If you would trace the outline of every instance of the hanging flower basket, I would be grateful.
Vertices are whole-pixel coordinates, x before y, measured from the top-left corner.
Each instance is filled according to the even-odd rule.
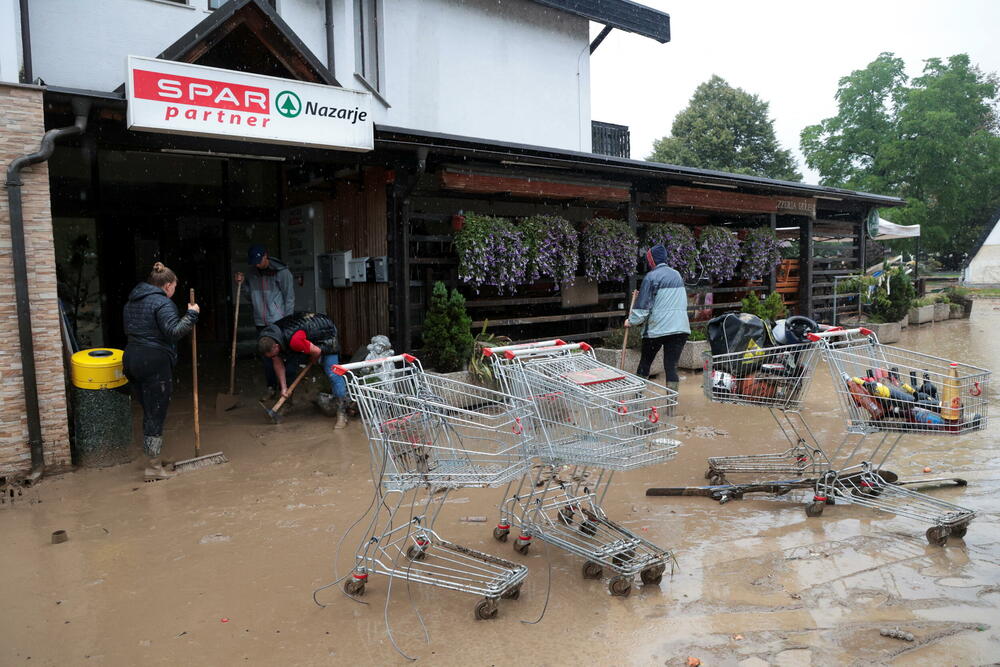
[[[584,230],[581,238],[582,254],[585,275],[595,282],[606,281],[624,282],[627,277],[636,273],[638,250],[638,238],[625,221],[597,218],[590,222]]]
[[[659,244],[664,246],[667,252],[667,264],[679,272],[685,281],[691,281],[698,277],[698,253],[697,244],[692,230],[684,225],[673,223],[650,224],[646,230],[646,240],[649,247]]]
[[[736,273],[736,268],[740,260],[740,243],[735,234],[721,227],[709,226],[703,228],[698,240],[699,258],[705,275],[713,282],[724,282],[732,279]]]
[[[495,286],[501,294],[506,291],[513,293],[518,285],[524,283],[527,256],[522,233],[508,219],[467,213],[462,228],[455,235],[455,246],[459,259],[459,279],[474,288],[477,293],[482,285]]]
[[[522,221],[518,227],[523,234],[527,258],[526,278],[528,282],[535,282],[546,277],[554,282],[554,289],[558,289],[564,283],[572,286],[579,262],[579,241],[577,232],[569,220],[556,216],[533,216]]]
[[[781,263],[781,254],[779,242],[773,230],[765,227],[760,227],[749,230],[742,242],[742,259],[739,269],[740,277],[747,280],[760,280],[771,272],[775,267]]]

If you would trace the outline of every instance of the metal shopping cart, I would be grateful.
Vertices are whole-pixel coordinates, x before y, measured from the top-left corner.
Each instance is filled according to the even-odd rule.
[[[615,472],[666,462],[675,456],[679,442],[666,436],[676,428],[667,421],[677,401],[675,392],[597,361],[589,344],[568,344],[555,340],[485,349],[484,354],[491,359],[503,393],[532,401],[537,417],[529,424],[530,452],[539,462],[534,472],[507,486],[500,508],[500,518],[493,537],[506,542],[513,523],[521,529],[513,547],[520,553],[526,553],[535,537],[584,559],[583,577],[599,579],[606,568],[614,573],[608,586],[612,595],[625,596],[631,592],[634,575],[639,574],[644,584],[659,584],[673,553],[639,536],[609,518],[601,505]],[[567,480],[560,477],[562,468],[569,468]]]
[[[819,516],[830,501],[861,505],[930,524],[925,535],[931,544],[944,545],[949,535],[963,537],[975,515],[974,511],[892,483],[891,476],[883,474],[882,468],[905,434],[956,436],[985,428],[988,420],[990,370],[880,343],[870,330],[861,328],[846,331],[811,334],[810,339],[822,345],[840,406],[846,418],[847,433],[862,436],[852,446],[846,438],[831,455],[831,469],[818,478],[814,500],[807,507],[808,516]],[[865,444],[874,435],[874,446]]]
[[[767,479],[814,478],[829,469],[829,463],[820,444],[801,414],[803,399],[811,382],[820,354],[820,347],[817,341],[717,355],[706,352],[702,388],[712,402],[767,408],[789,445],[782,453],[710,457],[705,477],[714,485],[728,483],[727,475],[764,475]]]
[[[482,596],[474,608],[477,620],[496,617],[499,598],[517,599],[527,567],[447,541],[433,528],[451,488],[500,486],[523,476],[529,468],[525,428],[535,412],[528,401],[424,372],[418,359],[406,354],[389,358],[334,366],[334,370],[345,378],[350,397],[357,402],[369,440],[375,496],[363,540],[357,550],[354,569],[344,580],[344,591],[353,596],[363,595],[370,575],[377,574]],[[410,510],[406,520],[397,521],[397,515],[407,499]]]

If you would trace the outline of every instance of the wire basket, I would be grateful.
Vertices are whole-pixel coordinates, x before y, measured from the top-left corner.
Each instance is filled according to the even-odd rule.
[[[703,379],[704,394],[713,402],[794,410],[799,409],[812,378],[819,355],[819,347],[814,342],[765,348],[716,355],[706,352]]]

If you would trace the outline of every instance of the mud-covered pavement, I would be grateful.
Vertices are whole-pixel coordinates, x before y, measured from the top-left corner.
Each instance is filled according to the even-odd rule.
[[[367,445],[360,423],[334,432],[331,420],[305,409],[273,427],[251,400],[221,419],[207,413],[202,424],[203,451],[225,450],[231,463],[144,485],[139,463],[48,478],[13,502],[0,505],[0,590],[3,594],[0,664],[60,665],[95,664],[403,664],[386,635],[386,614],[399,647],[427,664],[686,664],[690,655],[709,665],[990,664],[1000,660],[1000,427],[957,438],[905,436],[889,467],[904,479],[955,473],[970,485],[929,492],[979,512],[964,540],[951,539],[945,549],[927,545],[922,524],[850,506],[829,506],[820,518],[806,518],[801,491],[777,499],[755,496],[723,505],[698,497],[646,498],[646,487],[701,484],[707,455],[782,451],[784,443],[766,410],[708,404],[701,394],[699,374],[682,381],[681,454],[672,463],[616,476],[606,506],[611,517],[677,553],[679,569],[657,586],[636,585],[630,598],[611,598],[605,581],[583,580],[580,560],[537,543],[526,557],[490,537],[499,490],[464,490],[451,494],[437,526],[446,538],[526,564],[531,572],[518,601],[502,601],[496,621],[473,621],[471,596],[396,581],[386,609],[386,578],[372,577],[362,604],[349,600],[335,586],[318,594],[324,608],[314,605],[311,591],[334,579],[334,555],[340,536],[372,502]],[[898,345],[999,370],[1000,361],[1000,302],[979,301],[972,318],[907,329]],[[843,431],[825,365],[821,365],[804,412],[824,442],[835,442]],[[166,453],[178,459],[191,455],[190,408],[179,394],[172,405]],[[357,531],[344,543],[339,572],[350,567]],[[880,628],[899,628],[914,635],[914,642],[880,636]],[[53,546],[50,534],[65,529],[70,541]],[[463,520],[486,515],[486,524]],[[202,401],[215,397],[211,386]]]

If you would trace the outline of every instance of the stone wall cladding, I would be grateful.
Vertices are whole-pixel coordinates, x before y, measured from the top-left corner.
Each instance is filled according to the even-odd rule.
[[[52,472],[66,469],[71,465],[66,404],[66,393],[61,332],[58,314],[56,269],[47,164],[41,163],[22,169],[22,193],[29,288],[38,392],[46,470]],[[9,204],[5,187],[0,197],[0,334],[4,343],[0,348],[0,476],[14,476],[29,472],[31,465],[20,358],[10,231]],[[7,167],[15,158],[38,150],[44,131],[43,94],[40,88],[0,84],[0,167],[5,178]]]

